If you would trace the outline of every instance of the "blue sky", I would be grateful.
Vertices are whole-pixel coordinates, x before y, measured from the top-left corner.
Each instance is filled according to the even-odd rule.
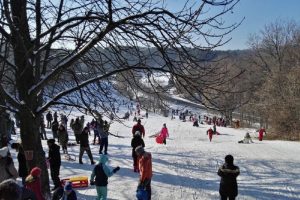
[[[298,24],[300,24],[300,0],[241,0],[236,6],[231,14],[224,16],[224,20],[228,23],[232,22],[236,22],[244,17],[246,18],[243,23],[233,32],[229,35],[232,39],[229,43],[219,49],[225,50],[230,49],[244,49],[248,48],[247,41],[250,34],[259,33],[259,31],[263,29],[266,24],[269,24],[278,20],[287,20],[285,21],[294,20]],[[167,0],[168,4],[172,6],[179,8],[185,0]]]

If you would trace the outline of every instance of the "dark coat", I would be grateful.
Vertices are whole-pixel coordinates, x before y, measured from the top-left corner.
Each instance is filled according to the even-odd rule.
[[[52,145],[49,149],[49,158],[50,168],[54,167],[52,168],[60,167],[61,163],[61,161],[60,148],[61,147],[56,144],[52,144]]]
[[[62,198],[64,195],[64,191],[63,187],[60,187],[56,189],[53,194],[52,200],[60,200],[64,198]],[[75,191],[73,189],[72,192],[67,196],[67,200],[77,200],[77,196]]]
[[[232,197],[236,197],[238,194],[238,187],[236,177],[240,174],[239,167],[238,167],[234,165],[229,165],[226,163],[220,167],[218,171],[218,174],[221,178],[219,191],[220,195],[225,196]]]
[[[20,177],[27,177],[27,176],[29,173],[27,168],[25,155],[23,151],[21,152],[19,152],[17,156],[18,162],[19,164],[18,173]]]
[[[140,135],[134,135],[134,136],[131,141],[132,153],[133,158],[135,154],[135,149],[137,146],[141,146],[141,144],[144,148],[145,146],[145,144],[143,140]]]
[[[88,133],[87,133],[83,131],[82,132],[80,135],[80,147],[89,147],[89,137]]]

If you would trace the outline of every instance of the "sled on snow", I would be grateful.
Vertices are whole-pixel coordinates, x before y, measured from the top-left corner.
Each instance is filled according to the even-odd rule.
[[[76,161],[76,156],[73,154],[65,154],[64,157],[66,160],[71,161]]]
[[[66,183],[67,182],[71,182],[73,188],[77,188],[88,187],[89,183],[88,185],[88,177],[86,176],[75,176],[73,177],[65,178],[61,180],[61,183],[63,187]]]
[[[158,135],[155,140],[157,140],[155,141],[159,144],[163,144],[164,138],[160,135]]]

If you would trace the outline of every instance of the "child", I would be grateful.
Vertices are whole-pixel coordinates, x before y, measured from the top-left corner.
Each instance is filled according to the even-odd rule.
[[[37,198],[37,200],[45,200],[45,199],[42,194],[41,187],[40,174],[41,176],[41,169],[38,167],[34,167],[31,171],[29,175],[26,177],[25,184],[26,188],[32,190],[35,194]]]
[[[219,192],[221,196],[221,200],[227,200],[228,197],[229,199],[230,200],[234,200],[235,198],[238,194],[238,187],[236,179],[239,174],[240,174],[239,167],[235,166],[233,163],[234,159],[232,155],[226,155],[225,158],[225,164],[224,164],[219,168],[218,173],[218,174],[221,178]]]
[[[65,186],[64,187],[60,187],[55,190],[53,194],[52,200],[77,200],[77,196],[75,191],[74,191],[72,187],[72,183],[70,182],[66,182]]]
[[[111,171],[106,164],[108,160],[108,158],[107,156],[102,154],[101,156],[100,154],[100,159],[99,161],[93,170],[93,171],[90,178],[90,185],[96,185],[97,195],[97,200],[106,200],[107,198],[107,191],[108,177],[112,176],[115,173],[119,170],[120,170],[120,166],[115,168]]]
[[[131,141],[132,153],[133,162],[134,172],[138,172],[138,161],[137,154],[135,152],[135,148],[139,146],[145,147],[144,141],[143,140],[141,136],[141,133],[138,131],[136,131],[134,136]]]
[[[243,137],[245,138],[237,143],[245,143],[246,144],[253,143],[253,142],[249,133],[247,132],[245,136]]]
[[[213,134],[213,132],[212,128],[210,128],[207,130],[207,134],[209,137],[210,142],[211,142]]]
[[[165,123],[164,123],[162,128],[160,132],[160,134],[163,139],[163,142],[166,146],[166,138],[169,137],[168,128],[167,128]]]

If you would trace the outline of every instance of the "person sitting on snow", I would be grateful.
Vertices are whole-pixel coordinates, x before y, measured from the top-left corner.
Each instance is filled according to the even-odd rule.
[[[244,137],[245,138],[237,143],[245,143],[246,144],[253,143],[253,142],[249,133],[247,132]]]

